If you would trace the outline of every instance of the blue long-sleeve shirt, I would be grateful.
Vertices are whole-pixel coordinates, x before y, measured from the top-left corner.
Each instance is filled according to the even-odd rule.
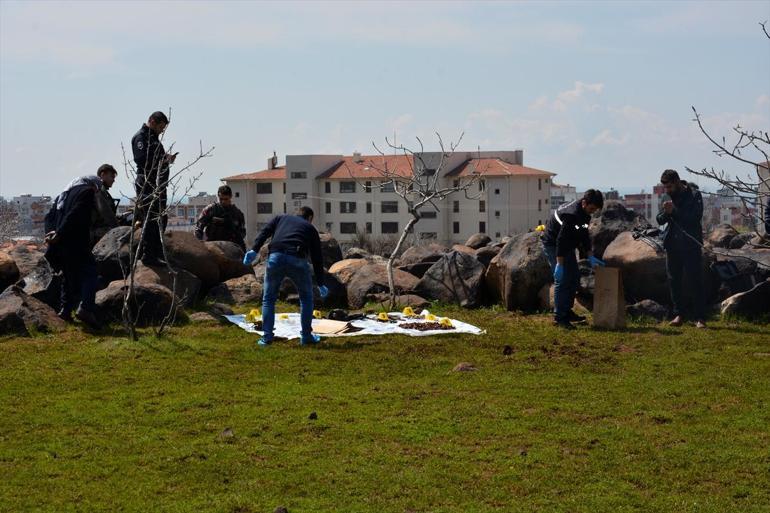
[[[279,215],[272,219],[257,236],[252,249],[258,252],[267,240],[272,237],[269,247],[270,253],[286,253],[302,257],[310,256],[316,279],[320,285],[324,275],[323,261],[319,234],[315,227],[303,217],[295,215]]]

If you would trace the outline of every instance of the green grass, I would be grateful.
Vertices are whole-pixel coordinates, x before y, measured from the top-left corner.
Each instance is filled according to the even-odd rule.
[[[0,341],[0,511],[162,511],[271,512],[280,504],[293,512],[627,512],[766,512],[770,506],[770,338],[768,325],[713,323],[709,331],[638,324],[623,332],[556,331],[544,316],[525,317],[494,310],[464,311],[443,307],[437,311],[487,328],[489,335],[415,338],[397,336],[335,339],[318,348],[301,348],[293,341],[265,349],[255,347],[254,338],[233,326],[187,326],[173,329],[165,339],[146,337],[135,343],[119,337],[90,337],[73,329],[62,335]],[[473,362],[476,372],[450,372],[458,362]],[[502,355],[506,343],[515,349],[511,356]]]

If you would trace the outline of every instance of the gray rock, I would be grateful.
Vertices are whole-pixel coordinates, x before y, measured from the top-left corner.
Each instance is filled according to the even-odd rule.
[[[482,301],[482,288],[484,280],[485,268],[475,256],[462,252],[452,251],[433,264],[420,280],[415,289],[416,293],[431,300],[437,300],[447,303],[459,304],[464,307],[472,308],[480,305]]]
[[[44,257],[37,260],[36,265],[19,280],[17,284],[27,294],[45,303],[53,308],[58,310],[60,306],[61,290],[62,279],[60,274],[55,273],[48,262]]]
[[[721,311],[722,315],[740,317],[750,319],[755,319],[770,316],[770,280],[766,280],[748,291],[737,294],[728,298],[721,303]]]
[[[374,263],[367,263],[356,271],[350,280],[347,286],[347,294],[349,307],[354,309],[362,308],[373,294],[388,292],[388,281],[386,265]],[[414,276],[398,269],[393,269],[395,286],[397,295],[408,293],[414,290],[419,280]]]
[[[643,300],[641,301],[626,307],[627,316],[634,318],[643,318],[645,317],[654,319],[658,321],[663,321],[668,315],[668,309],[664,306],[652,300]]]
[[[236,278],[253,272],[252,267],[243,264],[244,251],[236,244],[229,241],[206,241],[204,244],[217,266],[219,271],[219,279],[225,281],[232,278]]]
[[[364,249],[356,247],[353,247],[346,250],[343,255],[343,259],[363,259],[371,257],[370,253]]]
[[[187,306],[194,304],[197,300],[201,287],[201,281],[193,274],[183,269],[176,269],[172,272],[170,268],[166,266],[146,266],[139,261],[134,274],[134,282],[142,284],[156,284],[161,285],[174,292],[179,299],[182,305]]]
[[[261,302],[263,293],[263,284],[259,282],[254,274],[250,274],[228,280],[211,288],[206,297],[207,300],[226,304],[243,305]]]
[[[0,251],[0,291],[4,290],[9,286],[15,283],[19,279],[20,275],[19,269],[12,257],[6,253]]]
[[[25,336],[40,332],[56,332],[65,329],[65,323],[57,316],[56,311],[44,303],[28,295],[20,287],[11,286],[0,295],[0,333],[4,335],[14,335]]]
[[[729,248],[731,241],[739,233],[730,224],[720,224],[715,226],[707,236],[704,242],[712,247],[721,248]]]
[[[129,244],[131,237],[131,227],[121,226],[111,230],[100,239],[94,247],[92,251],[96,262],[98,274],[107,282],[122,279],[128,272],[130,257]],[[136,248],[141,233],[137,229],[134,233],[133,247]]]
[[[491,238],[487,235],[483,233],[476,233],[469,238],[464,245],[470,247],[475,250],[486,246],[491,243]]]
[[[190,272],[200,279],[204,288],[210,287],[220,283],[219,265],[212,265],[211,254],[204,243],[196,238],[192,232],[168,231],[164,236],[166,252],[172,265],[176,268],[180,268]]]
[[[398,264],[400,266],[426,262],[434,262],[438,260],[448,251],[447,248],[439,244],[433,243],[425,245],[418,245],[412,246],[405,250],[400,257]]]
[[[533,311],[538,310],[540,301],[538,295],[543,286],[550,282],[552,273],[543,249],[539,231],[514,236],[491,261],[486,271],[485,278],[486,286],[492,299],[500,300],[505,308],[509,310],[516,310]]]
[[[137,326],[141,327],[159,324],[169,312],[174,301],[174,297],[171,290],[161,285],[153,283],[134,283],[134,297],[131,308],[137,320]],[[106,289],[96,292],[96,304],[101,317],[108,321],[121,322],[122,316],[123,300],[128,287],[123,280],[117,280],[110,283]],[[177,320],[181,321],[185,319],[184,312],[177,310]]]
[[[503,245],[497,246],[492,245],[479,248],[475,251],[475,255],[478,260],[486,267],[490,264],[491,260],[502,250]]]
[[[756,235],[755,233],[751,232],[739,234],[735,236],[730,240],[729,247],[731,249],[738,249],[742,248],[748,244],[750,244]]]
[[[335,263],[343,259],[342,251],[337,240],[332,237],[331,234],[325,233],[319,234],[321,243],[321,249],[323,260],[323,265],[325,268],[329,268]]]
[[[607,200],[601,213],[593,218],[589,227],[589,232],[592,244],[594,254],[601,259],[606,248],[620,233],[627,231],[631,231],[635,228],[645,228],[649,226],[648,221],[640,214],[628,209],[620,202],[613,200]]]
[[[431,266],[433,266],[435,262],[422,262],[418,263],[400,266],[397,268],[400,270],[411,274],[418,278],[422,278]]]

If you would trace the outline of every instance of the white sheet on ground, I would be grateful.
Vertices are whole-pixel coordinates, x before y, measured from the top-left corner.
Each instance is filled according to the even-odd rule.
[[[390,317],[400,319],[396,323],[388,322],[380,322],[373,317],[364,319],[350,321],[350,324],[357,328],[362,328],[358,331],[324,336],[333,337],[370,335],[402,334],[413,336],[423,336],[442,335],[458,333],[479,335],[486,333],[486,331],[467,323],[458,320],[450,319],[455,329],[422,331],[402,328],[398,325],[403,322],[425,322],[424,316],[428,315],[428,311],[423,311],[419,318],[410,319],[399,313],[389,313]],[[300,337],[300,313],[290,313],[288,314],[276,314],[274,329],[274,336],[287,339],[295,339]],[[245,315],[229,315],[225,318],[250,333],[263,334],[254,328],[254,323],[245,321]]]

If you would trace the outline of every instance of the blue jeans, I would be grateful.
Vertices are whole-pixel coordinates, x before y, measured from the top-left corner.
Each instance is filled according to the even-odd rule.
[[[555,282],[554,305],[555,303],[555,318],[557,322],[568,322],[574,301],[575,296],[578,290],[580,281],[580,275],[576,256],[574,250],[564,257],[564,273],[562,279]],[[557,262],[556,247],[543,244],[544,251],[552,270],[554,270]]]
[[[262,310],[264,337],[265,341],[270,342],[274,337],[275,305],[283,278],[288,277],[294,284],[299,292],[301,325],[301,336],[303,341],[309,340],[312,335],[313,303],[313,286],[310,265],[306,259],[282,253],[271,253],[268,258],[265,274]]]

